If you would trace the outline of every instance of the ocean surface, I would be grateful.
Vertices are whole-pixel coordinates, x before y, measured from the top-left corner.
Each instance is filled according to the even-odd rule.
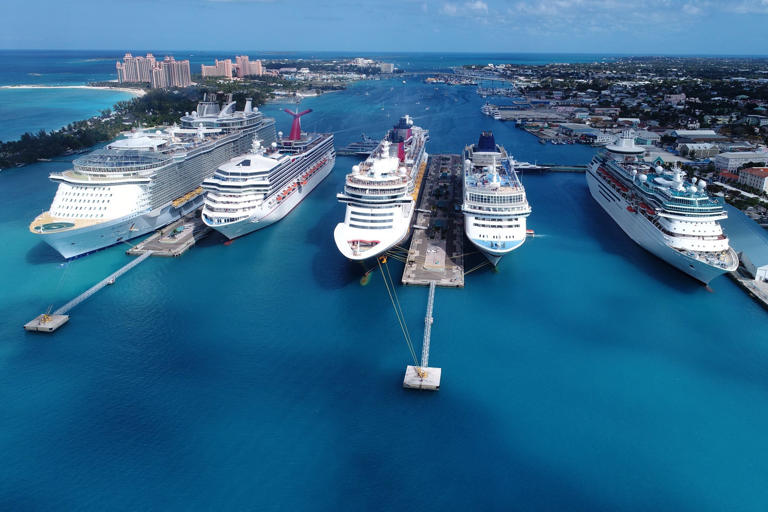
[[[430,362],[444,370],[439,393],[405,391],[400,385],[409,355],[379,272],[361,286],[362,268],[341,258],[331,236],[345,210],[334,198],[355,160],[340,156],[333,172],[296,210],[279,223],[227,245],[214,234],[179,259],[149,259],[72,311],[71,321],[54,335],[28,335],[20,327],[52,304],[57,307],[130,260],[121,245],[67,263],[27,231],[29,221],[49,205],[56,187],[46,176],[68,164],[53,161],[0,172],[0,284],[0,510],[404,510],[412,507],[448,510],[689,511],[768,510],[768,315],[725,277],[715,279],[708,290],[633,244],[591,198],[581,174],[523,175],[533,212],[528,224],[538,235],[502,261],[497,271],[485,268],[467,275],[465,289],[437,289]],[[518,160],[586,164],[594,150],[583,146],[543,146],[529,134],[479,113],[483,101],[471,88],[426,85],[419,82],[376,81],[356,84],[346,91],[307,99],[304,129],[335,131],[339,147],[365,134],[379,137],[405,112],[430,131],[429,153],[458,152],[487,128]],[[412,337],[421,340],[427,289],[397,287]],[[290,120],[278,104],[264,108],[287,133]],[[390,269],[398,277],[403,266],[391,260]]]

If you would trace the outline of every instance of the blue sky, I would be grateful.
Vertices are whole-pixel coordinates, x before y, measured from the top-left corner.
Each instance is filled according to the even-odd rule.
[[[713,1],[709,0],[481,0],[459,1],[427,0],[120,0],[2,0],[4,21],[0,35],[1,48],[115,49],[156,48],[171,50],[291,50],[368,51],[532,52],[740,54],[768,54],[768,0]]]

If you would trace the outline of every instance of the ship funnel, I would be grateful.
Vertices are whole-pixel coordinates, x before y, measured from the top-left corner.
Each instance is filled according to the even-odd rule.
[[[480,152],[495,152],[496,150],[495,139],[493,133],[489,131],[482,132],[478,141],[477,150]]]
[[[405,155],[404,142],[399,142],[398,145],[398,158],[400,162],[404,162],[405,160]]]
[[[301,140],[301,126],[300,119],[302,116],[312,112],[312,109],[308,109],[302,112],[294,112],[288,109],[284,109],[284,111],[293,117],[293,120],[289,136],[289,140]]]
[[[246,98],[246,102],[245,104],[244,111],[245,113],[249,113],[252,112],[252,98]]]

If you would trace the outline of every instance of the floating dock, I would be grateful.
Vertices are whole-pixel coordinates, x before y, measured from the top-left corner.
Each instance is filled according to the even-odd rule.
[[[153,256],[168,257],[176,257],[182,255],[198,241],[210,233],[211,228],[203,223],[198,209],[163,228],[148,238],[126,252],[130,255],[141,255],[150,252]]]
[[[403,285],[418,285],[427,286],[434,282],[436,286],[449,287],[464,287],[464,251],[463,216],[460,208],[462,193],[462,159],[460,155],[432,155],[429,159],[426,173],[421,185],[422,189],[412,227],[413,232],[402,278]]]

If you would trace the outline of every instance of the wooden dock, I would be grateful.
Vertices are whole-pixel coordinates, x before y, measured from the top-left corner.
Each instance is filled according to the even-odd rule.
[[[460,208],[462,193],[462,160],[460,155],[431,155],[421,187],[421,192],[412,228],[413,232],[402,279],[402,284],[429,286],[431,282],[443,287],[464,287],[464,251],[463,216]]]

